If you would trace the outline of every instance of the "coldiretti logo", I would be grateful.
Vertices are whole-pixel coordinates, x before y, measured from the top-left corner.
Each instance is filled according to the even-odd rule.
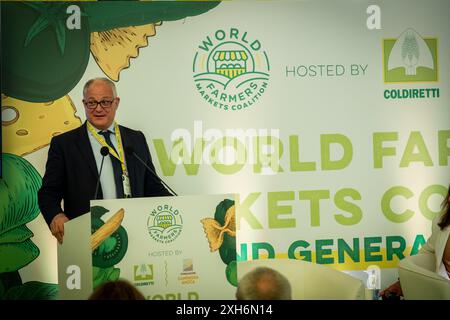
[[[399,82],[429,82],[438,80],[437,38],[422,38],[415,30],[408,28],[396,39],[383,39],[384,79],[386,83]]]
[[[133,268],[133,277],[135,282],[140,282],[144,281],[149,282],[153,282],[154,275],[153,272],[153,265],[151,264],[141,264],[139,265],[134,265]]]
[[[247,108],[258,102],[267,89],[270,69],[267,53],[263,49],[260,41],[249,36],[247,32],[243,32],[234,27],[227,30],[218,29],[214,34],[207,36],[198,47],[199,49],[194,56],[193,69],[196,88],[203,99],[211,106],[218,109],[235,111]]]

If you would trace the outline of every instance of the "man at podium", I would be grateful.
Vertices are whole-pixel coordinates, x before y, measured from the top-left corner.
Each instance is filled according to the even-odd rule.
[[[90,211],[90,199],[109,199],[133,197],[140,197],[163,196],[171,195],[154,172],[154,168],[148,146],[145,137],[142,132],[133,130],[120,125],[114,120],[116,112],[119,106],[120,99],[117,95],[114,83],[106,78],[97,78],[89,80],[84,86],[83,93],[83,103],[87,120],[81,127],[52,138],[50,145],[42,186],[38,193],[38,201],[40,209],[53,235],[62,244],[64,233],[64,222]],[[60,206],[63,199],[64,209]]]

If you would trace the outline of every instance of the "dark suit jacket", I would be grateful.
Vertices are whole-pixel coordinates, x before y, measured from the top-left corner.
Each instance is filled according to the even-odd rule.
[[[72,219],[90,211],[90,202],[94,197],[98,176],[98,172],[92,148],[87,133],[86,122],[81,127],[52,138],[48,155],[45,174],[42,182],[42,186],[38,193],[38,201],[40,210],[49,225],[56,214],[64,212],[68,218]],[[125,154],[126,161],[130,182],[132,197],[166,196],[170,194],[160,182],[132,155]],[[119,126],[124,150],[131,146],[138,156],[154,169],[146,139],[142,132]],[[102,191],[100,186],[97,198],[103,199]],[[64,211],[61,207],[62,198],[64,202]]]

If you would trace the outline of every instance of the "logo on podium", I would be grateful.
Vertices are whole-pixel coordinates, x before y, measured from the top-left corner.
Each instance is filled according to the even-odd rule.
[[[148,218],[147,223],[148,231],[152,239],[160,243],[166,244],[172,242],[181,234],[183,227],[183,223],[181,215],[178,209],[176,209],[169,205],[160,205],[153,209]]]
[[[198,281],[198,277],[199,278],[194,270],[193,260],[189,258],[190,259],[183,259],[183,270],[178,278],[178,279],[181,283],[182,284],[194,284]]]
[[[153,285],[154,283],[154,279],[153,264],[147,264],[143,263],[143,264],[133,266],[133,276],[134,284],[137,286]]]

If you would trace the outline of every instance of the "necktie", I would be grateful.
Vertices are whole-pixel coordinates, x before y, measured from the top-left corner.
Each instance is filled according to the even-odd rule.
[[[110,153],[109,155],[112,163],[114,173],[114,177],[116,188],[116,194],[117,198],[124,198],[123,181],[122,183],[123,176],[122,178],[123,173],[120,161]],[[107,131],[100,131],[99,134],[100,134],[104,137],[107,144],[118,154],[111,140],[110,135],[111,132],[109,130]]]

